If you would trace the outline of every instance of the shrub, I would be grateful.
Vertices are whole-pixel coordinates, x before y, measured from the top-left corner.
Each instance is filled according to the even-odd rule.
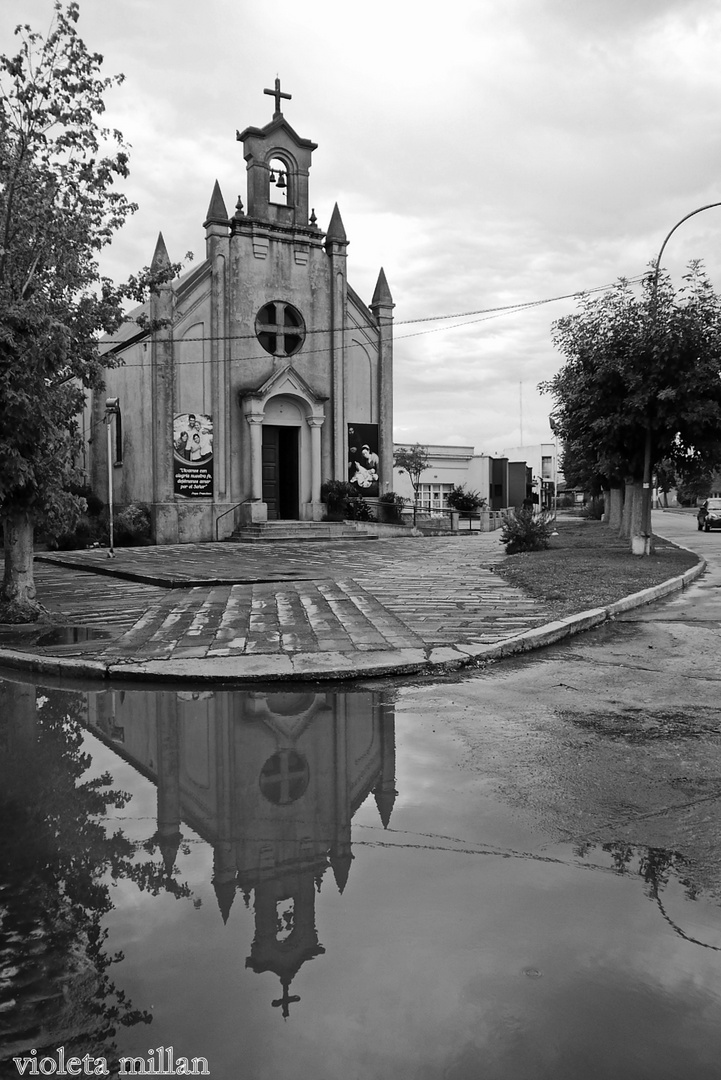
[[[605,503],[603,496],[592,496],[583,509],[582,516],[591,520],[599,520],[603,519]]]
[[[392,491],[381,494],[379,498],[380,514],[380,519],[388,523],[398,523],[402,522],[402,510],[405,505],[405,499],[400,495]]]
[[[55,537],[48,538],[47,545],[50,550],[55,549],[62,551],[81,549],[91,546],[102,539],[102,527],[100,521],[83,513],[74,530],[62,533]]]
[[[349,499],[355,497],[356,493],[348,481],[338,480],[326,480],[323,484],[321,490],[321,500],[326,503],[328,516],[332,518],[343,518],[346,514]]]
[[[345,512],[347,518],[351,520],[362,521],[376,521],[375,517],[368,503],[361,496],[348,499]]]
[[[105,542],[107,538],[107,527],[101,515],[105,505],[91,490],[87,485],[74,485],[70,489],[73,493],[85,500],[86,508],[79,515],[74,527],[58,532],[46,525],[44,537],[49,550],[72,550],[81,549]]]
[[[113,526],[114,542],[117,546],[143,546],[151,543],[151,521],[150,508],[145,504],[139,504],[131,503],[122,509],[114,518]]]
[[[484,506],[486,501],[477,491],[467,490],[464,485],[457,485],[446,495],[446,504],[452,509],[463,512],[473,512],[478,510]]]
[[[513,554],[526,551],[535,551],[549,548],[550,536],[553,530],[553,522],[544,515],[534,517],[533,512],[530,508],[525,508],[505,516],[500,539],[505,546],[506,554]]]

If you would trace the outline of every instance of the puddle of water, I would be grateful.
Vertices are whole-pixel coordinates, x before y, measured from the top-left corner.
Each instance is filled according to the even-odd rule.
[[[0,895],[1,1011],[5,1057],[41,1054],[135,1055],[159,1070],[158,1047],[178,1058],[207,1058],[212,1078],[351,1080],[503,1080],[716,1077],[721,1053],[721,910],[689,887],[687,869],[678,854],[613,845],[573,848],[530,832],[495,795],[482,774],[458,769],[458,748],[439,720],[397,715],[390,695],[309,688],[299,692],[133,692],[109,688],[83,693],[0,681]]]

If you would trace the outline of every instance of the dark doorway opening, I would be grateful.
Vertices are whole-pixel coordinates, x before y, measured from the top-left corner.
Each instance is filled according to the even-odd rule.
[[[262,431],[262,474],[263,478],[262,497],[267,506],[268,520],[288,519],[296,521],[299,517],[299,428],[295,427],[264,425]]]

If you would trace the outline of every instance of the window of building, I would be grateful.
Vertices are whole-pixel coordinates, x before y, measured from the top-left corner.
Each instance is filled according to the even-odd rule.
[[[281,357],[293,355],[301,348],[305,337],[305,329],[301,313],[291,305],[282,301],[275,301],[265,305],[258,313],[255,323],[256,334],[259,342],[263,348],[274,356]]]
[[[541,473],[542,479],[547,480],[553,479],[553,473],[552,464],[553,460],[551,456],[543,456],[541,462]]]
[[[453,485],[449,484],[432,484],[420,483],[418,491],[418,505],[426,509],[440,511],[447,510],[447,496],[453,489]]]

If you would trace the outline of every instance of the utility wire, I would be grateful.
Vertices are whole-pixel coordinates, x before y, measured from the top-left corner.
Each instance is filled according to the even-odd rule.
[[[557,295],[553,297],[510,305],[498,306],[461,313],[431,316],[414,319],[394,321],[394,326],[415,325],[421,323],[464,319],[468,321],[452,322],[448,325],[406,334],[394,335],[394,342],[473,325],[510,314],[542,306],[562,300],[607,291],[613,285],[604,285],[578,292]],[[256,340],[256,333],[250,334],[193,336],[174,339],[174,344],[197,342]],[[193,366],[215,363],[224,363],[234,358],[221,357],[189,360],[176,358],[176,366]],[[123,345],[127,348],[139,343],[138,338],[126,341],[106,339],[101,343]],[[303,356],[331,352],[327,345],[314,349],[303,349]],[[270,354],[265,352],[258,354],[235,358],[245,361],[267,359]],[[330,328],[315,328],[306,331],[306,335],[331,333]],[[144,367],[141,362],[133,362],[121,365],[125,368]],[[646,275],[640,275],[635,278],[626,279],[630,285],[640,282]],[[363,347],[363,342],[353,341],[347,343],[346,348]],[[347,333],[353,333],[353,326],[345,328]],[[288,326],[288,332],[292,333],[294,328]],[[364,327],[357,327],[359,332],[363,332]],[[481,316],[474,319],[469,316]]]

